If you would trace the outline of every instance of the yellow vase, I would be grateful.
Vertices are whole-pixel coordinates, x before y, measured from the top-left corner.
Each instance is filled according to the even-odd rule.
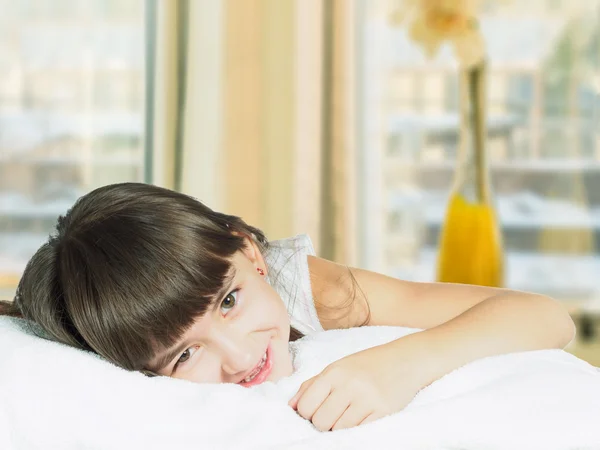
[[[501,235],[493,202],[489,178],[489,168],[486,161],[485,144],[486,137],[484,108],[485,100],[485,63],[461,71],[461,125],[459,145],[459,160],[452,190],[440,236],[437,275],[437,281],[501,287],[504,283],[504,260]]]
[[[445,223],[441,234],[438,267],[438,280],[445,282],[463,283],[499,287],[503,285],[503,261],[501,239],[498,230],[496,215],[494,208],[490,205],[484,203],[470,202],[459,193],[454,193],[449,201]]]

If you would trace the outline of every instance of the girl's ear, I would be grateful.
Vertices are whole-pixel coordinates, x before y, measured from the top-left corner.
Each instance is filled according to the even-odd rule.
[[[252,262],[256,269],[261,269],[266,274],[268,273],[266,264],[264,260],[263,256],[258,246],[254,240],[246,235],[244,235],[244,247],[243,252],[248,259]]]

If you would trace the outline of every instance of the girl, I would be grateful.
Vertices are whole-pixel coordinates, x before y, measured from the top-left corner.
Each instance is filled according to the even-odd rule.
[[[319,330],[374,325],[392,325],[424,329],[418,333],[341,358],[303,384],[288,404],[321,430],[342,429],[371,421],[404,408],[422,387],[474,359],[512,352],[563,347],[574,337],[574,323],[560,304],[545,296],[503,289],[453,284],[407,282],[356,268],[349,268],[315,257],[306,235],[269,244],[263,233],[237,217],[215,212],[186,195],[150,185],[129,183],[102,187],[80,198],[65,216],[59,218],[56,231],[29,261],[18,287],[14,303],[3,303],[4,314],[17,315],[38,323],[54,340],[96,353],[125,369],[205,383],[236,383],[248,387],[289,376],[293,370],[287,342]]]

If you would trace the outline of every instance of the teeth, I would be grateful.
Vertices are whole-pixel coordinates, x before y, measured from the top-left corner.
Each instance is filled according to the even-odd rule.
[[[265,353],[261,359],[261,360],[258,366],[255,371],[245,378],[243,381],[247,383],[253,380],[263,368],[267,358],[267,353]]]

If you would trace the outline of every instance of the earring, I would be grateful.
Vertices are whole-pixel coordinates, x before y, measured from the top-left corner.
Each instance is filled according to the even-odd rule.
[[[264,272],[262,268],[257,268],[258,273],[262,276],[264,276]]]

